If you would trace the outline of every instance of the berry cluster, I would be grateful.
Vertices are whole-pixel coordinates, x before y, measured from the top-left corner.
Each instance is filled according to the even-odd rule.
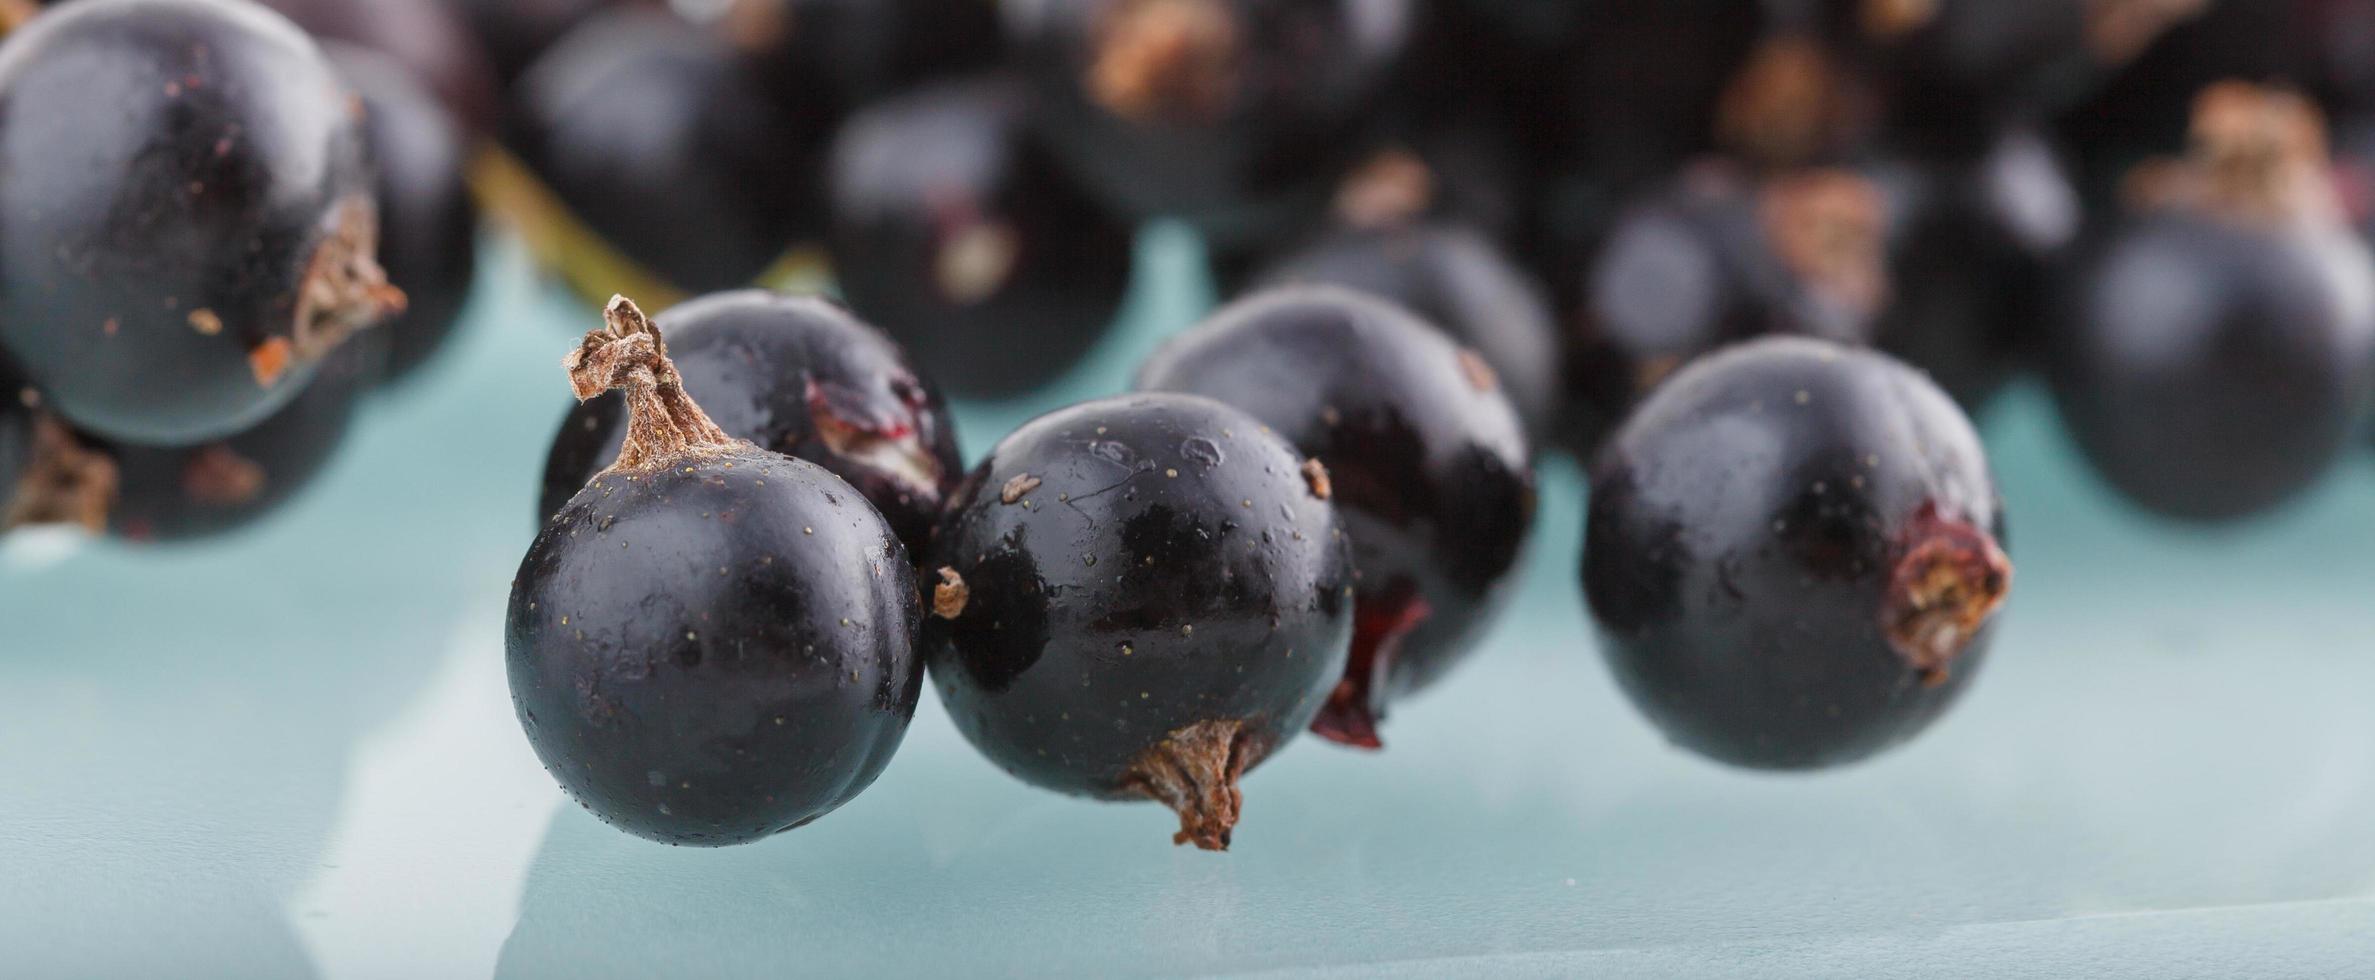
[[[8,523],[77,522],[134,538],[194,537],[255,518],[320,468],[373,379],[419,365],[453,325],[469,284],[481,200],[562,280],[608,305],[566,364],[578,399],[550,448],[535,540],[514,582],[506,640],[518,716],[554,777],[605,821],[669,843],[736,844],[802,825],[853,798],[889,763],[929,674],[963,736],[1017,779],[1078,796],[1159,801],[1179,814],[1178,842],[1225,849],[1244,806],[1239,780],[1301,733],[1376,750],[1393,707],[1446,679],[1496,622],[1533,523],[1537,456],[1574,452],[1591,476],[1581,587],[1619,685],[1677,745],[1741,767],[1814,768],[1854,762],[1917,735],[1974,682],[2013,582],[2003,506],[1971,416],[2027,374],[2047,383],[2084,458],[2140,508],[2182,521],[2232,521],[2297,499],[2348,450],[2375,394],[2375,72],[2361,42],[2374,0],[482,0],[61,0],[0,42],[0,348],[0,503]],[[1197,231],[1225,304],[1141,365],[1135,392],[1064,407],[1019,427],[967,470],[942,395],[1005,397],[1037,389],[1080,362],[1116,318],[1132,281],[1134,229],[1160,217]],[[840,303],[758,287],[831,282]]]

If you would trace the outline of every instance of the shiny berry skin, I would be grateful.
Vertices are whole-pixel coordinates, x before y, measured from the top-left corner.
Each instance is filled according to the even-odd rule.
[[[997,0],[729,0],[717,22],[719,29],[782,99],[815,113],[817,118],[836,117],[932,79],[986,69],[998,61],[1002,41]]]
[[[83,0],[43,14],[0,45],[0,214],[0,347],[65,420],[102,437],[158,445],[191,445],[247,429],[299,394],[321,359],[349,334],[402,305],[373,258],[376,233],[361,112],[312,41],[281,17],[252,4],[194,0]]]
[[[725,437],[676,386],[649,324],[620,317],[614,301],[612,331],[596,331],[570,360],[579,393],[624,386],[637,417],[637,436],[618,466],[599,475],[538,533],[513,583],[505,635],[510,681],[519,718],[537,755],[570,795],[612,826],[659,842],[710,846],[742,843],[803,825],[852,799],[875,779],[901,742],[919,695],[924,672],[912,645],[919,606],[905,551],[870,504],[821,467]]]
[[[588,19],[542,56],[514,88],[504,139],[585,230],[668,287],[692,294],[747,285],[819,224],[817,204],[808,199],[822,147],[793,126],[725,42],[663,10],[626,7]],[[545,255],[572,275],[569,253]]]
[[[1417,12],[1412,0],[1055,0],[1003,5],[1011,54],[1041,93],[1050,142],[1110,206],[1135,219],[1167,215],[1185,218],[1210,237],[1231,244],[1289,229],[1324,208],[1333,181],[1352,160],[1359,136],[1408,47]]]
[[[1009,774],[1043,788],[1102,799],[1155,798],[1180,812],[1178,842],[1225,850],[1242,801],[1235,782],[1308,725],[1341,672],[1352,623],[1351,558],[1322,472],[1247,415],[1207,399],[1155,393],[1105,399],[1050,413],[1023,426],[992,450],[954,499],[922,566],[935,609],[925,626],[925,647],[935,685],[961,733]]]
[[[307,390],[256,427],[225,439],[194,447],[163,449],[134,446],[95,447],[112,459],[117,469],[117,490],[106,519],[109,534],[139,542],[170,542],[202,539],[248,526],[295,498],[335,457],[364,398],[379,381],[389,337],[374,330],[353,339],[333,352]]]
[[[919,553],[946,495],[963,477],[962,462],[944,401],[933,384],[916,373],[894,343],[831,302],[753,289],[709,295],[674,307],[657,318],[684,388],[730,436],[818,464],[843,479],[874,503],[903,542]],[[557,433],[546,464],[538,516],[556,514],[594,475],[615,460],[629,426],[622,396],[606,393],[573,406]]]
[[[384,55],[332,42],[324,48],[345,79],[362,98],[369,113],[365,129],[376,162],[375,193],[379,217],[379,260],[391,283],[406,293],[406,311],[381,325],[389,344],[385,375],[392,380],[418,368],[434,356],[456,325],[475,278],[479,211],[464,177],[471,151],[469,137],[455,117]]]
[[[1417,222],[1372,229],[1348,227],[1333,230],[1284,258],[1254,279],[1256,288],[1308,283],[1339,285],[1401,305],[1485,359],[1517,407],[1532,440],[1549,435],[1558,415],[1562,381],[1559,373],[1560,333],[1544,290],[1491,239],[1457,222]]]
[[[2027,134],[2011,134],[1983,156],[1968,163],[1898,163],[1878,180],[1890,201],[1887,237],[1889,292],[1875,327],[1879,347],[1929,374],[1968,411],[1976,414],[2033,360],[2062,286],[2064,260],[2070,255],[2082,216],[2076,191],[2046,145]]]
[[[1754,340],[1699,359],[1652,393],[1613,435],[1594,463],[1582,571],[1585,597],[1600,628],[1600,649],[1626,694],[1676,744],[1719,761],[1752,768],[1803,769],[1847,764],[1896,745],[1924,729],[1966,689],[1985,657],[2012,571],[2001,549],[2004,515],[1976,432],[1948,397],[1919,373],[1883,355],[1803,337]]]
[[[2231,520],[2274,509],[2303,493],[2336,464],[2375,396],[2375,260],[2334,205],[2313,109],[2296,97],[2221,85],[2203,95],[2193,156],[2160,172],[2171,198],[2122,216],[2095,246],[2065,324],[2050,351],[2049,370],[2065,423],[2095,470],[2133,502],[2163,516],[2196,521]]]
[[[1579,307],[1571,316],[1567,371],[1570,419],[1566,435],[1571,448],[1588,452],[1638,399],[1683,363],[1728,343],[1769,334],[1807,335],[1848,342],[1869,341],[1886,294],[1886,199],[1879,187],[1861,176],[1841,170],[1807,170],[1758,181],[1716,166],[1686,171],[1674,187],[1635,203],[1614,226],[1599,252],[1583,270]]]
[[[1025,92],[1003,79],[979,79],[938,84],[877,104],[854,117],[835,140],[830,167],[831,251],[839,284],[852,307],[901,341],[927,370],[967,395],[1005,395],[1027,390],[1073,367],[1107,332],[1123,302],[1133,271],[1133,227],[1107,213],[1041,145],[1029,125]]]
[[[1167,344],[1141,369],[1139,388],[1205,395],[1241,408],[1325,466],[1354,551],[1357,580],[1357,626],[1346,670],[1315,723],[1314,731],[1341,744],[1378,748],[1377,724],[1391,703],[1437,681],[1471,650],[1504,605],[1536,502],[1529,452],[1519,419],[1487,361],[1444,337],[1399,307],[1339,287],[1286,287],[1248,296]]]
[[[492,130],[498,99],[492,66],[478,41],[449,6],[439,0],[261,0],[325,43],[338,42],[376,51],[403,69],[415,85],[424,87],[444,109],[477,133]]]

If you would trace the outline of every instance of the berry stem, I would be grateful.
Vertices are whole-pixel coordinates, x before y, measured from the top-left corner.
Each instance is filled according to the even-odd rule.
[[[665,343],[658,329],[630,299],[615,295],[604,309],[606,327],[588,332],[577,349],[569,353],[562,362],[580,402],[612,389],[623,391],[629,414],[628,426],[617,461],[605,472],[655,469],[668,465],[689,454],[716,452],[740,444],[717,426],[683,389],[681,377],[666,354]]]
[[[1237,780],[1259,756],[1240,720],[1204,720],[1173,732],[1160,743],[1141,754],[1123,779],[1127,788],[1171,807],[1179,816],[1181,828],[1174,836],[1174,844],[1193,843],[1203,850],[1226,851],[1243,803]]]

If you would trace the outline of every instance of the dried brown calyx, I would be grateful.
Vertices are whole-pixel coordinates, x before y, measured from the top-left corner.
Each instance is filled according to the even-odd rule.
[[[1258,761],[1266,749],[1246,731],[1244,722],[1233,720],[1204,720],[1175,731],[1139,756],[1124,775],[1124,788],[1170,806],[1179,816],[1181,829],[1174,837],[1174,844],[1192,843],[1204,850],[1227,850],[1242,807],[1242,794],[1237,784],[1245,771]]]
[[[1927,26],[1937,18],[1943,0],[1866,0],[1859,9],[1861,30],[1867,37],[1883,42],[1898,40]]]
[[[35,421],[30,462],[0,527],[72,524],[98,534],[106,529],[119,489],[119,471],[113,459],[104,452],[85,445],[60,421],[44,414]]]
[[[627,430],[617,460],[605,472],[631,472],[661,468],[689,454],[712,453],[748,445],[725,434],[685,392],[680,375],[667,356],[660,331],[631,300],[615,295],[604,309],[606,327],[589,332],[562,362],[580,402],[612,389],[623,391],[629,413]]]
[[[1764,235],[1777,257],[1793,274],[1828,298],[1861,313],[1876,313],[1886,300],[1888,291],[1885,249],[1886,204],[1881,191],[1870,181],[1847,171],[1818,169],[1784,175],[1767,182],[1758,205]]]
[[[959,573],[951,567],[943,566],[936,571],[940,581],[934,585],[932,596],[933,615],[945,620],[955,620],[961,616],[969,602],[970,594],[968,585]]]
[[[38,0],[0,0],[0,37],[20,27],[41,11],[42,7]]]
[[[379,231],[376,204],[366,195],[355,195],[340,202],[334,210],[326,236],[311,257],[297,293],[294,329],[285,349],[271,349],[282,343],[277,337],[251,351],[250,362],[259,383],[269,385],[292,363],[310,363],[320,359],[358,330],[372,326],[405,310],[406,295],[390,283],[376,256]]]
[[[1398,148],[1379,152],[1349,174],[1339,186],[1332,205],[1336,218],[1347,227],[1366,230],[1388,229],[1421,218],[1434,206],[1435,176],[1431,167],[1414,152]]]
[[[2349,218],[2336,190],[2323,116],[2312,102],[2294,91],[2228,81],[2206,88],[2196,99],[2187,154],[2181,158],[2147,161],[2126,174],[2120,191],[2127,206],[2137,210],[2180,208],[2193,210],[2236,224],[2264,228],[2331,228],[2345,226]]]
[[[1767,167],[1793,167],[1816,163],[1850,141],[1871,111],[1850,77],[1817,39],[1800,35],[1784,35],[1763,42],[1725,88],[1717,107],[1716,134],[1719,142],[1745,158]]]
[[[1137,123],[1216,124],[1227,114],[1237,79],[1241,54],[1240,26],[1225,0],[1124,0],[1111,6],[1101,24],[1086,87],[1094,102],[1117,116]]]
[[[1926,686],[1942,684],[1949,678],[1951,665],[2002,604],[2009,592],[2013,566],[1991,535],[1967,522],[1945,518],[1932,506],[1926,506],[1909,528],[1903,554],[1892,570],[1882,613],[1882,628],[1892,648],[1913,668]]]
[[[2111,66],[2124,65],[2140,54],[2166,31],[2201,14],[2209,7],[2212,0],[2085,0],[2086,40],[2090,51],[2098,61]]]

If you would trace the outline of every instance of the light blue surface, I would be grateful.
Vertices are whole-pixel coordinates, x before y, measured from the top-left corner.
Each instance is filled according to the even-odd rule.
[[[1912,745],[1862,768],[1812,776],[1749,775],[1669,749],[1616,693],[1592,649],[1575,583],[1582,492],[1571,464],[1552,462],[1521,599],[1472,665],[1392,719],[1378,757],[1301,740],[1247,780],[1245,820],[1228,855],[1173,848],[1161,809],[1074,801],[1015,783],[970,751],[930,695],[901,754],[873,790],[818,824],[752,847],[674,850],[615,833],[561,800],[520,737],[504,687],[500,630],[506,586],[530,535],[541,456],[567,397],[557,360],[594,315],[533,278],[510,249],[499,251],[463,337],[431,376],[380,401],[322,484],[275,521],[217,546],[149,550],[43,532],[0,543],[0,975],[561,977],[1044,974],[2200,977],[2367,976],[2375,961],[2375,460],[2361,458],[2292,512],[2230,533],[2180,531],[2122,512],[2072,460],[2043,399],[2023,391],[1988,421],[2014,522],[2015,598],[1993,662],[1966,702]],[[1203,303],[1186,236],[1158,229],[1145,244],[1153,275],[1115,338],[1059,392],[1026,404],[964,407],[960,429],[972,454],[1039,409],[1124,386],[1133,362]]]

